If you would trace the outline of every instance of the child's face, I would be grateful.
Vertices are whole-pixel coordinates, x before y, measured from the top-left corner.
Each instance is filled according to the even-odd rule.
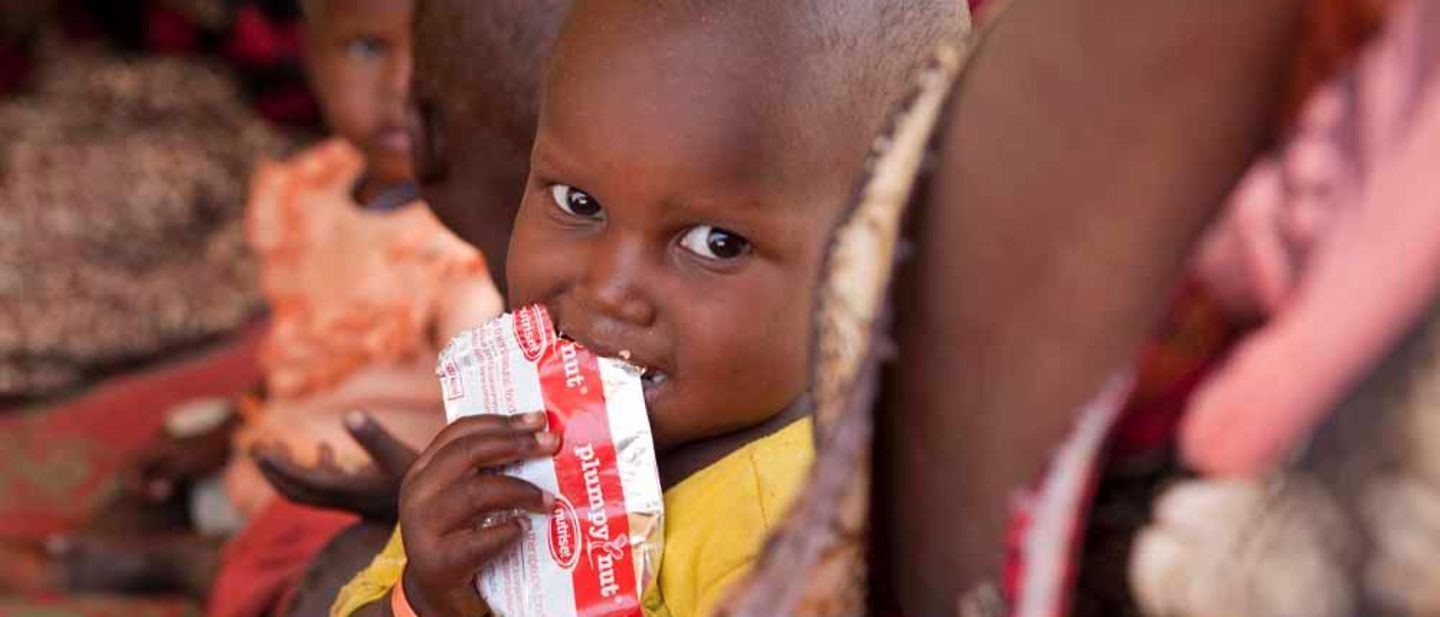
[[[333,131],[362,150],[367,159],[367,171],[373,178],[385,182],[408,180],[412,177],[411,160],[413,115],[408,104],[408,91],[412,64],[410,30],[413,8],[413,0],[315,0],[308,22],[307,58],[315,88],[326,119]]]
[[[512,307],[539,301],[551,308],[563,333],[604,355],[621,356],[652,370],[644,385],[654,432],[661,450],[765,422],[802,394],[807,374],[811,306],[828,227],[848,191],[848,179],[835,183],[836,172],[823,169],[786,134],[789,121],[753,82],[731,40],[707,33],[671,35],[666,27],[626,33],[628,19],[599,19],[614,28],[574,27],[614,3],[590,3],[563,36],[549,76],[526,191],[512,237],[508,265]]]

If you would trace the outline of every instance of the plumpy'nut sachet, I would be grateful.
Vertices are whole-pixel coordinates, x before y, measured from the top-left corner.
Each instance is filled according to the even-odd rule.
[[[656,579],[663,547],[663,498],[639,369],[620,360],[601,357],[558,335],[545,307],[531,306],[503,315],[454,339],[440,355],[437,372],[442,384],[448,421],[479,414],[512,415],[545,410],[550,430],[562,439],[556,456],[508,466],[500,472],[523,479],[556,496],[555,505],[548,515],[527,514],[523,537],[511,551],[483,569],[476,583],[482,597],[498,617],[599,617],[641,614],[641,598]]]

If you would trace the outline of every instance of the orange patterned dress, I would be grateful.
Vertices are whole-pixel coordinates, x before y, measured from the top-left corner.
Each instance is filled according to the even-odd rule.
[[[340,466],[353,469],[369,461],[345,434],[340,420],[350,409],[367,409],[410,444],[423,447],[443,425],[443,413],[433,367],[438,348],[454,334],[499,312],[502,303],[485,269],[483,256],[447,231],[420,201],[385,210],[368,209],[355,202],[352,190],[363,171],[363,156],[347,143],[333,138],[282,163],[263,163],[255,175],[247,213],[248,239],[261,260],[262,290],[271,309],[271,327],[260,358],[267,388],[264,402],[247,405],[247,425],[237,438],[238,453],[263,440],[285,443],[299,461],[314,463],[320,443],[329,443]],[[272,495],[247,456],[237,456],[226,473],[227,492],[243,514],[254,514]]]

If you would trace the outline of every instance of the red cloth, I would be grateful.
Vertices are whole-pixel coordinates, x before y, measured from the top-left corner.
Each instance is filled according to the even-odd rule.
[[[195,610],[192,604],[180,599],[142,598],[127,598],[108,596],[72,597],[56,596],[44,598],[0,598],[0,617],[193,617]]]
[[[115,474],[137,452],[159,434],[167,411],[174,405],[195,398],[236,395],[260,381],[257,354],[263,327],[254,325],[234,339],[202,355],[108,380],[77,398],[48,408],[0,413],[0,511],[0,537],[38,539],[69,530],[88,519],[113,487]]]
[[[1135,389],[1110,437],[1107,456],[1112,461],[1124,461],[1132,457],[1149,455],[1173,447],[1184,408],[1194,390],[1225,356],[1242,331],[1228,321],[1220,307],[1196,281],[1190,280],[1181,286],[1162,322],[1142,348],[1136,367]]]
[[[1172,448],[1186,400],[1234,341],[1235,331],[1213,301],[1197,283],[1190,281],[1181,286],[1159,327],[1147,341],[1134,366],[1133,379],[1123,401],[1102,395],[1077,416],[1077,424],[1038,484],[1016,496],[1007,535],[1007,550],[1001,589],[1019,617],[1064,615],[1071,601],[1096,487],[1109,466],[1137,459],[1161,456]]]
[[[309,564],[335,535],[359,520],[352,515],[300,506],[282,499],[277,499],[226,546],[206,612],[207,617],[259,617],[270,613],[300,582]]]

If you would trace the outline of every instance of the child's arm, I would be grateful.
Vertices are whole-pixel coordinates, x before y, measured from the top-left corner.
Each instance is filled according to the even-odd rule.
[[[214,401],[195,401],[193,405],[171,412],[171,419],[161,437],[136,455],[120,472],[121,487],[125,492],[149,502],[164,502],[175,496],[182,487],[221,470],[230,456],[232,435],[240,423],[232,410],[225,408],[229,403]],[[208,416],[197,421],[202,424],[196,425],[196,414]],[[178,418],[177,413],[190,416]]]

